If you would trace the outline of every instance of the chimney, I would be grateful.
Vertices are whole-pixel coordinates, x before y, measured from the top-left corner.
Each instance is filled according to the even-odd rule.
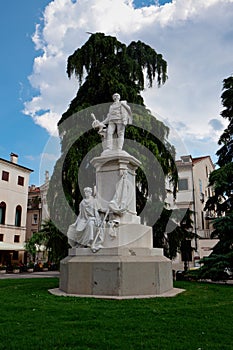
[[[45,172],[45,182],[47,183],[49,180],[49,172],[47,169]]]
[[[11,153],[10,156],[10,161],[15,164],[19,163],[18,162],[18,155],[14,153]]]
[[[187,163],[191,163],[192,162],[192,158],[191,155],[185,155],[187,156],[182,156],[180,157],[182,161],[182,162]]]

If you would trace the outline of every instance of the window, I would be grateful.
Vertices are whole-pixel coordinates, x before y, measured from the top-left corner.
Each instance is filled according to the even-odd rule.
[[[38,222],[38,214],[33,214],[32,220],[32,224],[37,224]]]
[[[3,242],[4,238],[4,235],[2,234],[0,234],[0,242]]]
[[[19,258],[19,252],[17,251],[13,251],[13,258],[12,256],[13,260],[18,260]]]
[[[188,179],[179,179],[178,182],[178,190],[182,191],[184,190],[188,190]]]
[[[15,226],[19,227],[21,226],[21,222],[22,208],[19,204],[16,208],[15,217]]]
[[[20,235],[14,235],[14,241],[15,243],[19,243],[20,241]]]
[[[203,231],[204,229],[204,214],[202,210],[201,212],[201,227]]]
[[[202,189],[202,182],[200,178],[199,181],[199,192],[202,193],[203,192]]]
[[[23,186],[24,186],[24,177],[20,176],[18,176],[18,185]]]
[[[2,180],[5,181],[9,181],[9,172],[6,171],[2,171]]]
[[[1,202],[0,205],[0,224],[5,224],[6,207],[6,203],[5,202]]]

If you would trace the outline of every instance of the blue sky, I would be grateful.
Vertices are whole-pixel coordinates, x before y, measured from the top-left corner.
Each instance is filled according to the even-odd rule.
[[[94,32],[98,31],[117,36],[119,40],[127,44],[133,40],[142,40],[163,54],[168,63],[168,81],[161,89],[145,89],[143,96],[147,106],[169,124],[174,131],[173,140],[178,136],[183,142],[188,153],[194,156],[211,155],[214,161],[218,138],[223,129],[223,121],[220,116],[221,104],[222,80],[232,74],[233,40],[232,26],[233,20],[233,0],[210,0],[142,1],[136,0],[133,7],[131,0],[62,0],[10,0],[1,4],[0,20],[1,56],[0,54],[1,86],[1,103],[0,116],[1,120],[0,157],[8,159],[11,152],[19,154],[19,163],[34,170],[29,182],[38,185],[42,183],[44,171],[48,168],[51,172],[55,161],[59,153],[59,142],[56,137],[56,124],[77,92],[77,82],[73,79],[69,80],[66,75],[66,61],[68,56],[88,39],[86,31]]]
[[[33,61],[38,53],[35,50],[31,37],[35,30],[35,26],[39,21],[42,16],[44,8],[49,2],[48,0],[40,0],[36,1],[26,0],[19,1],[15,0],[10,0],[1,4],[0,19],[0,40],[1,44],[0,67],[1,100],[0,117],[1,123],[0,136],[0,157],[9,160],[9,154],[12,152],[19,154],[19,164],[23,165],[35,170],[31,177],[31,181],[38,183],[38,168],[36,162],[32,161],[33,157],[40,161],[39,156],[43,150],[44,146],[50,136],[47,131],[34,123],[33,119],[21,112],[24,110],[23,102],[32,96],[33,92],[27,77],[32,73]]]

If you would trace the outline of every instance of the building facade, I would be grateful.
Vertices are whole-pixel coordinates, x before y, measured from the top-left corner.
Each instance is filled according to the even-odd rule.
[[[210,254],[211,250],[218,240],[211,239],[211,233],[213,229],[209,215],[204,209],[207,200],[213,194],[213,190],[209,185],[209,175],[215,168],[210,156],[206,156],[194,158],[189,155],[181,157],[176,163],[178,174],[178,190],[176,200],[171,205],[171,199],[170,202],[171,206],[175,206],[176,208],[189,209],[193,212],[193,230],[198,238],[197,238],[191,242],[192,252],[192,261],[189,262],[189,266],[192,267],[197,266],[199,259]],[[182,269],[184,264],[182,261],[182,256],[179,254],[173,263],[176,269]]]
[[[49,219],[49,213],[47,201],[47,193],[49,185],[49,174],[46,170],[45,177],[45,182],[39,188],[34,185],[30,185],[28,188],[28,196],[27,213],[26,236],[26,240],[29,240],[32,236],[32,235],[40,230],[44,222]]]
[[[35,186],[36,185],[32,185],[28,187],[28,198],[27,211],[26,232],[26,241],[30,239],[34,233],[38,232],[40,230],[41,226],[42,215],[41,204],[41,197],[40,188]]]
[[[45,221],[49,219],[49,214],[47,202],[47,193],[49,185],[49,174],[46,170],[45,177],[45,182],[39,187],[32,185],[28,187],[28,199],[27,212],[26,235],[26,242],[33,236],[33,234],[40,231]],[[46,261],[47,255],[44,245],[38,246],[37,244],[36,249],[36,253],[35,257],[33,257],[28,254],[28,260],[35,260],[37,262],[42,261]]]
[[[0,263],[10,265],[20,261],[25,262],[25,256],[24,245],[26,238],[26,229],[27,207],[28,193],[29,177],[32,170],[18,164],[18,155],[11,153],[9,161],[4,159],[0,158]]]

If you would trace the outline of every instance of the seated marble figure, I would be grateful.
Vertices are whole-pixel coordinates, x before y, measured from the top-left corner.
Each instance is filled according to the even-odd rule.
[[[79,206],[79,214],[75,222],[69,226],[67,234],[69,244],[73,247],[92,247],[95,240],[95,248],[101,248],[101,244],[103,240],[102,233],[98,231],[101,230],[101,219],[98,211],[96,199],[92,195],[92,190],[89,186],[84,189],[85,198],[81,202]],[[96,235],[98,235],[98,239],[96,239]]]

